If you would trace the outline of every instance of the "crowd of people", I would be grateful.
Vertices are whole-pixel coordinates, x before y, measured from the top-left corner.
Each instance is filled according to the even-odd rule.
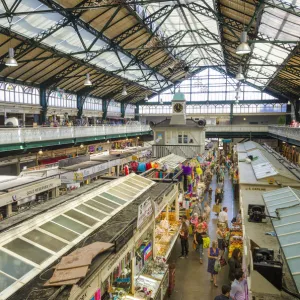
[[[207,251],[207,272],[209,273],[210,279],[214,287],[218,287],[218,275],[224,266],[228,264],[228,284],[221,286],[221,294],[214,299],[221,300],[227,299],[238,300],[246,300],[246,283],[242,269],[242,254],[240,249],[236,248],[232,253],[231,257],[227,260],[230,234],[228,215],[228,208],[222,205],[224,194],[224,180],[226,172],[232,181],[238,176],[238,172],[237,168],[229,156],[225,156],[223,152],[217,153],[217,150],[213,150],[212,154],[205,158],[202,156],[196,157],[200,165],[201,171],[196,172],[196,168],[200,168],[190,163],[182,166],[183,173],[190,175],[193,168],[196,176],[192,177],[192,184],[188,181],[184,183],[184,190],[187,195],[195,191],[195,187],[202,183],[204,186],[204,198],[198,195],[190,210],[192,213],[191,217],[183,216],[181,220],[182,224],[180,233],[181,245],[181,254],[180,258],[188,258],[189,250],[189,243],[192,243],[193,249],[199,253],[199,261],[202,266],[203,258]],[[211,184],[214,174],[216,177],[217,186],[214,192],[215,196],[212,211],[216,213],[217,220],[216,239],[209,239],[214,235],[209,232],[207,223],[211,217],[211,203],[213,199],[213,191]],[[239,212],[233,221],[237,223],[241,222],[241,216]],[[204,163],[208,157],[210,163]]]

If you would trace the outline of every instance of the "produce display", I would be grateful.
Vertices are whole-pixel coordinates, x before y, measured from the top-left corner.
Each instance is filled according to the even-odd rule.
[[[243,252],[243,234],[241,229],[239,228],[241,227],[236,226],[230,230],[230,235],[229,244],[228,257],[229,259],[232,255],[232,253],[235,248],[239,248],[241,251],[242,254]]]
[[[156,225],[155,232],[155,245],[156,255],[164,257],[167,253],[171,245],[171,244],[177,236],[180,226],[180,221],[172,221],[162,220]]]

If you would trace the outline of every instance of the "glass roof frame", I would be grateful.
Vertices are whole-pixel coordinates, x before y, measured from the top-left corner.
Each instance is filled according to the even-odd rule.
[[[0,274],[3,278],[3,286],[0,285],[0,299],[5,299],[11,295],[59,258],[65,253],[97,229],[111,217],[128,205],[155,184],[155,182],[135,174],[131,174],[123,178],[118,179],[103,186],[71,202],[65,204],[31,220],[25,222],[20,225],[0,234]],[[110,192],[117,190],[119,195],[122,195],[122,190],[118,186],[132,182],[130,181],[139,182],[140,189],[134,188],[130,189],[132,197],[127,196],[122,199],[117,196],[113,196]],[[24,272],[17,274],[7,273],[8,269],[15,270],[12,266],[8,268],[9,262],[23,265]],[[96,207],[85,204],[90,201],[102,206]],[[57,241],[56,251],[50,241]],[[37,232],[44,239],[42,241],[36,238]],[[26,246],[22,247],[15,246],[20,243]],[[39,253],[38,257],[34,256],[34,253]],[[7,254],[10,259],[5,261]],[[34,231],[36,234],[29,234]],[[93,211],[93,215],[88,214]]]
[[[272,223],[277,236],[278,241],[283,252],[288,266],[293,278],[299,293],[300,293],[300,191],[289,187],[279,189],[263,193],[263,198],[269,214],[275,217],[281,217],[278,219],[271,219]],[[289,201],[281,202],[282,195],[285,195],[285,198]]]

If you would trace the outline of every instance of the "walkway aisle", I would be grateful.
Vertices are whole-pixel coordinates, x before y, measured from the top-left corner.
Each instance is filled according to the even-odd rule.
[[[207,249],[204,249],[204,258],[202,266],[199,261],[199,254],[192,247],[192,236],[189,242],[189,249],[190,251],[188,259],[180,259],[179,257],[181,253],[180,241],[178,240],[171,254],[170,263],[176,263],[176,269],[175,290],[170,299],[173,300],[213,300],[215,296],[221,293],[221,285],[228,282],[228,268],[226,267],[222,269],[218,276],[218,288],[214,287],[210,280],[210,276],[207,272]],[[224,199],[222,205],[228,207],[229,223],[236,214],[238,207],[235,206],[239,205],[233,199],[232,185],[227,173],[225,176],[224,191]],[[209,233],[211,240],[216,239],[216,230],[217,218],[213,212],[211,213],[209,224]],[[217,185],[216,182],[216,176],[214,176],[211,186],[214,191],[215,191]],[[211,210],[214,204],[214,192],[213,193],[213,199],[211,205]]]

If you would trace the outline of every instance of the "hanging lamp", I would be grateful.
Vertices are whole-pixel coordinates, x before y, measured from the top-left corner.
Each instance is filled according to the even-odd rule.
[[[123,87],[122,94],[122,96],[127,96],[128,95],[125,84]]]
[[[87,86],[91,86],[92,84],[91,80],[90,79],[90,74],[86,74],[86,78],[84,82],[84,85]]]
[[[238,46],[236,50],[236,54],[241,55],[247,54],[251,52],[251,49],[247,41],[248,38],[247,33],[246,31],[243,31],[241,35],[240,41],[241,41],[240,45]]]
[[[242,66],[239,66],[238,70],[238,74],[236,76],[236,80],[240,81],[245,79],[243,73],[243,71]]]
[[[14,57],[14,48],[9,48],[8,55],[9,53],[9,58],[6,60],[5,65],[10,67],[14,67],[18,66],[18,64],[15,58]]]
[[[147,101],[149,100],[148,96],[147,94],[144,100]]]

